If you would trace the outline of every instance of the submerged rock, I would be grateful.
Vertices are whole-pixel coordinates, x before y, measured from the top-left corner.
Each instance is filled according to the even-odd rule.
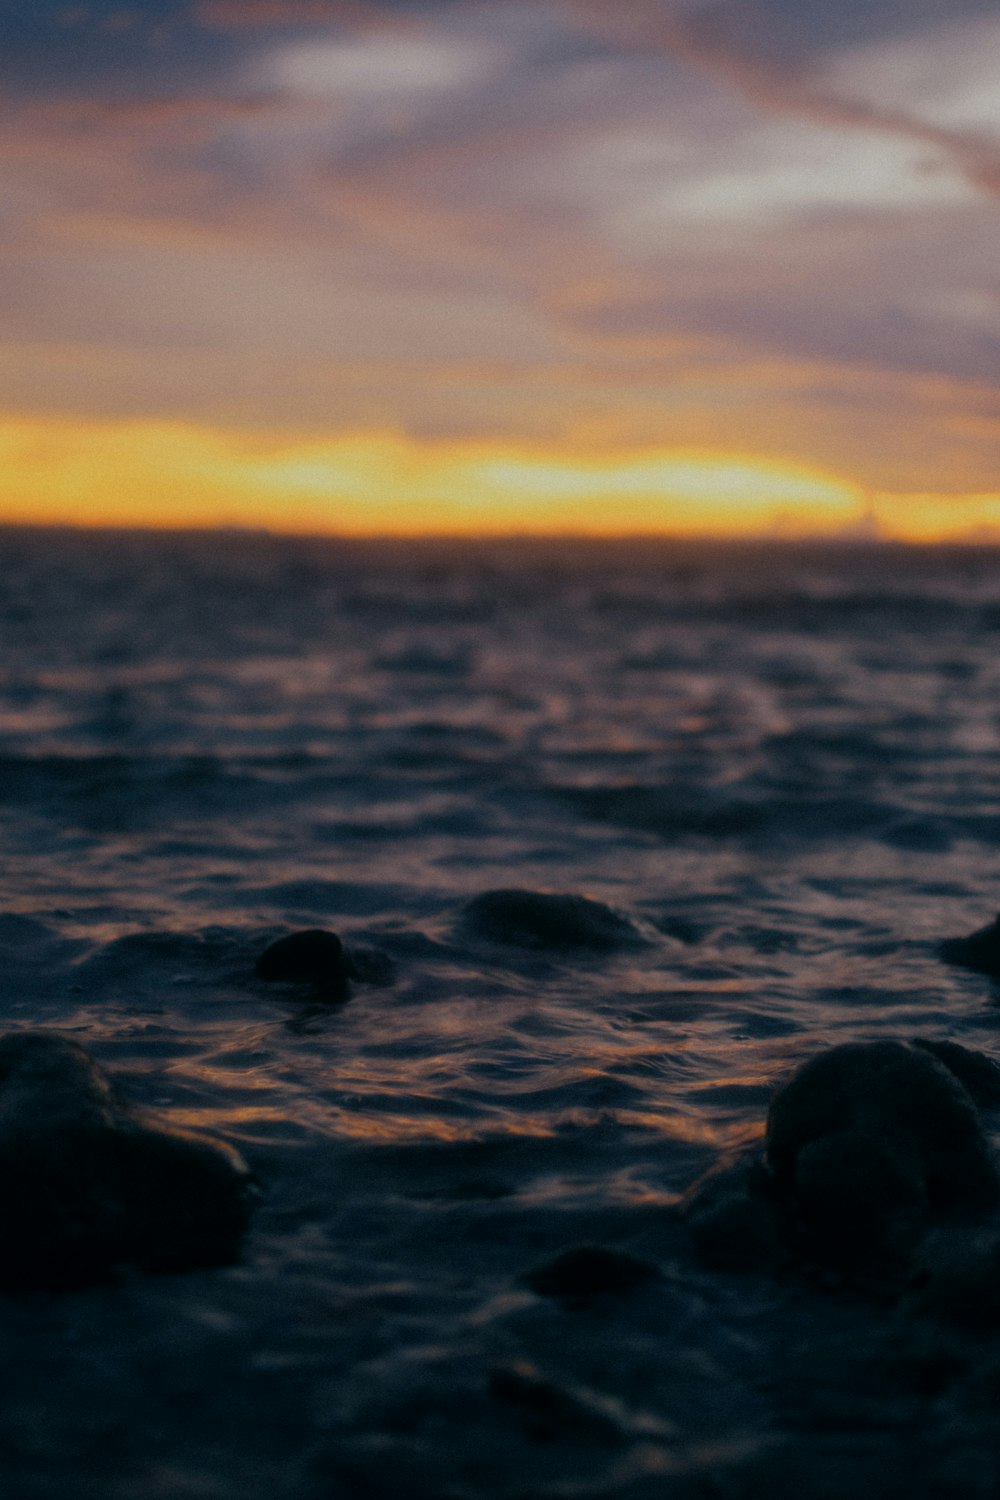
[[[643,941],[641,932],[629,919],[601,902],[575,894],[558,894],[511,888],[485,892],[474,898],[464,907],[464,924],[477,935],[495,942],[554,951],[584,950],[612,952]]]
[[[939,954],[944,961],[996,978],[1000,978],[1000,914],[990,923],[967,936],[944,939],[939,946]]]
[[[530,1288],[542,1296],[577,1298],[606,1293],[620,1293],[630,1291],[659,1277],[661,1273],[654,1263],[621,1251],[599,1246],[581,1245],[566,1251],[526,1274],[523,1279]]]
[[[692,1190],[683,1208],[700,1255],[711,1265],[748,1269],[767,1268],[795,1259],[902,1282],[916,1268],[919,1249],[932,1231],[980,1224],[1000,1208],[1000,1175],[973,1096],[997,1103],[992,1060],[957,1045],[888,1040],[842,1044],[810,1060],[774,1093],[769,1110],[764,1157],[745,1158],[726,1173],[712,1173]]]
[[[311,985],[315,991],[328,993],[331,998],[346,998],[348,980],[355,976],[354,968],[340,938],[335,933],[320,929],[309,929],[290,934],[271,943],[257,959],[254,971],[258,978],[271,982]]]
[[[121,1103],[96,1061],[76,1043],[52,1033],[28,1032],[0,1036],[0,1286],[8,1290],[27,1287],[66,1288],[101,1279],[123,1262],[146,1270],[175,1271],[230,1263],[236,1259],[255,1194],[247,1165],[235,1150],[214,1138],[166,1127]]]

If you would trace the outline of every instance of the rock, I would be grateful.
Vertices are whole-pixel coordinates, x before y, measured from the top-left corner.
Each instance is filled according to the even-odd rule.
[[[319,929],[310,929],[287,935],[270,944],[256,961],[255,970],[257,977],[268,982],[310,985],[315,992],[331,999],[346,998],[348,980],[354,976],[354,969],[340,939],[335,933]]]
[[[1000,1321],[1000,1232],[995,1226],[949,1229],[932,1232],[921,1250],[917,1272],[906,1300],[911,1310],[932,1315],[979,1330],[995,1331]]]
[[[976,1212],[1000,1202],[1000,1183],[976,1107],[967,1090],[940,1059],[925,1049],[900,1040],[841,1044],[804,1064],[772,1097],[767,1124],[767,1162],[780,1180],[795,1174],[798,1155],[807,1145],[832,1132],[851,1131],[874,1137],[918,1172],[932,1207],[948,1212]]]
[[[24,1032],[0,1036],[0,1203],[4,1208],[0,1239],[0,1287],[11,1290],[29,1287],[66,1288],[101,1280],[124,1262],[147,1270],[174,1271],[231,1263],[237,1258],[255,1193],[247,1166],[236,1151],[214,1138],[166,1127],[121,1103],[98,1064],[74,1041],[46,1032]]]
[[[518,889],[500,889],[482,893],[467,904],[463,913],[464,924],[478,936],[494,942],[554,951],[589,950],[595,952],[611,952],[643,942],[642,934],[628,918],[600,902],[576,894],[556,894]]]
[[[930,1224],[927,1197],[919,1169],[908,1156],[863,1130],[834,1131],[808,1143],[797,1158],[794,1187],[794,1206],[803,1249],[811,1258],[838,1266],[853,1267],[876,1263],[886,1269],[903,1268]]]
[[[989,1320],[1000,1323],[1000,1291],[992,1292],[992,1278],[1000,1276],[1000,1172],[976,1105],[1000,1106],[1000,1069],[990,1057],[952,1042],[887,1040],[843,1044],[811,1058],[774,1092],[769,1109],[764,1156],[751,1152],[708,1173],[691,1188],[679,1207],[700,1259],[717,1270],[778,1270],[791,1264],[850,1279],[854,1286],[882,1298],[904,1296],[912,1307],[973,1320],[976,1300]]]
[[[938,950],[940,957],[946,961],[995,978],[1000,978],[1000,914],[994,921],[967,936],[946,939],[941,942]]]
[[[992,1057],[949,1040],[914,1039],[914,1045],[929,1052],[945,1065],[980,1108],[992,1108],[1000,1106],[1000,1065]]]
[[[789,1258],[789,1233],[774,1179],[756,1152],[712,1169],[695,1183],[680,1204],[680,1211],[692,1236],[699,1259],[711,1268],[735,1272],[779,1269]]]
[[[778,1192],[787,1201],[807,1253],[839,1264],[904,1260],[932,1224],[947,1218],[975,1217],[1000,1205],[1000,1179],[973,1099],[949,1068],[929,1050],[899,1040],[842,1044],[804,1064],[773,1096],[768,1117],[766,1155]]]
[[[598,1246],[583,1245],[569,1250],[527,1273],[523,1279],[530,1288],[542,1296],[573,1298],[587,1297],[598,1294],[627,1292],[658,1278],[661,1273],[655,1264],[627,1253]]]

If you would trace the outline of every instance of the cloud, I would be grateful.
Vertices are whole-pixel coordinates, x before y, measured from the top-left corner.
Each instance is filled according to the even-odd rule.
[[[762,233],[750,254],[742,254],[739,243],[723,243],[665,261],[660,281],[647,272],[646,284],[633,291],[624,276],[587,305],[561,301],[557,315],[583,335],[613,351],[670,346],[680,331],[742,347],[747,360],[779,354],[877,370],[934,374],[990,381],[1000,366],[1000,325],[996,316],[995,217],[982,209],[967,211],[959,221],[938,225],[927,215],[856,224],[823,222],[812,235],[779,224]],[[951,255],[950,275],[943,274]]]
[[[624,4],[327,0],[193,0],[187,5],[145,2],[134,27],[104,38],[101,6],[49,50],[18,20],[0,126],[1,270],[5,294],[0,381],[24,409],[108,411],[247,424],[375,427],[386,421],[423,436],[557,437],[577,447],[697,443],[802,460],[916,494],[933,471],[977,494],[996,476],[998,331],[991,99],[997,17],[959,0],[947,12],[925,0],[630,1]]]
[[[920,47],[930,69],[940,46],[974,19],[977,37],[991,39],[994,89],[1000,89],[1000,22],[983,0],[960,0],[927,16],[927,8],[900,0],[875,6],[866,2],[831,7],[804,0],[793,6],[785,0],[719,0],[710,4],[686,5],[680,0],[634,0],[629,8],[606,9],[596,0],[574,0],[574,9],[584,23],[621,42],[660,49],[708,73],[763,110],[794,115],[819,125],[894,135],[939,153],[979,191],[1000,198],[1000,142],[995,135],[938,122],[922,113],[920,98],[889,103],[882,97],[866,98],[851,89],[851,80],[828,63],[841,52],[889,35],[896,39],[884,46],[897,49],[899,31],[904,33],[906,48]]]
[[[495,44],[487,45],[458,37],[396,36],[377,35],[336,40],[301,41],[272,52],[263,71],[264,80],[278,90],[302,97],[343,102],[371,99],[392,101],[428,95],[438,98],[453,90],[468,90],[494,74],[505,60],[505,51]]]

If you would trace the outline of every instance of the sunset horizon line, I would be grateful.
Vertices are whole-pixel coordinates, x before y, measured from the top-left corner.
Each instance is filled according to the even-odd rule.
[[[838,531],[672,531],[664,529],[639,531],[523,530],[447,531],[443,530],[349,531],[208,520],[172,523],[163,521],[11,520],[0,518],[0,534],[33,533],[183,537],[240,537],[364,546],[372,544],[399,543],[468,547],[515,546],[520,544],[613,545],[669,544],[693,549],[699,547],[805,547],[823,549],[918,551],[940,549],[968,550],[979,548],[1000,551],[1000,526],[926,537],[918,537],[884,532]]]
[[[266,531],[278,535],[385,537],[584,537],[866,541],[1000,543],[1000,494],[978,474],[957,474],[955,488],[896,489],[793,454],[729,445],[722,434],[716,442],[600,443],[556,435],[546,441],[510,434],[427,437],[390,426],[302,432],[154,418],[107,418],[10,413],[0,416],[0,519],[7,524],[129,529]]]

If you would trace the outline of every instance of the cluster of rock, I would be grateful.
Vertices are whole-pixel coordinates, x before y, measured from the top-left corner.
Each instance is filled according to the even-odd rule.
[[[597,957],[640,946],[648,939],[633,919],[600,901],[577,894],[504,888],[485,891],[470,899],[460,911],[459,926],[466,934],[493,945],[556,955],[588,954]],[[387,956],[374,949],[347,949],[340,938],[329,930],[309,929],[285,935],[269,945],[256,960],[255,973],[259,980],[293,987],[319,1004],[336,1004],[350,997],[352,982],[380,985],[393,982],[392,966]]]
[[[0,1036],[0,1199],[4,1212],[0,1241],[0,1289],[71,1288],[106,1278],[123,1264],[154,1271],[175,1271],[229,1263],[237,1259],[257,1191],[250,1170],[236,1149],[207,1135],[179,1130],[127,1105],[95,1060],[77,1043],[56,1033],[26,1031]],[[511,890],[488,892],[470,901],[463,915],[467,925],[486,939],[523,947],[608,952],[638,938],[627,918],[588,898]],[[336,933],[310,928],[279,937],[261,952],[254,966],[255,977],[310,1005],[335,1006],[350,998],[352,983],[387,985],[394,978],[389,958],[375,950],[348,951]]]
[[[840,1045],[809,1060],[772,1096],[764,1148],[706,1176],[689,1194],[684,1211],[697,1248],[706,1263],[727,1269],[773,1269],[794,1264],[828,1268],[899,1292],[948,1280],[947,1266],[963,1261],[969,1274],[990,1243],[999,1248],[1000,1174],[981,1111],[1000,1105],[1000,1066],[984,1055],[950,1042],[881,1040]]]
[[[126,1104],[93,1057],[77,1043],[54,1032],[26,1031],[0,1036],[0,1274],[0,1289],[69,1289],[105,1279],[125,1264],[149,1271],[181,1271],[236,1261],[258,1191],[249,1167],[234,1147],[207,1135],[178,1129]],[[267,947],[255,964],[257,978],[289,986],[324,1004],[347,999],[350,979],[380,980],[376,961],[354,962],[335,933],[312,930],[290,934]]]
[[[809,1061],[773,1095],[763,1149],[713,1171],[690,1191],[683,1209],[697,1249],[707,1264],[728,1269],[774,1269],[791,1264],[819,1265],[900,1288],[921,1284],[925,1296],[960,1305],[974,1293],[980,1306],[989,1292],[1000,1312],[1000,1229],[1000,1172],[980,1112],[1000,1105],[1000,1065],[955,1043],[885,1040],[844,1044]],[[5,1210],[0,1242],[0,1287],[70,1287],[102,1278],[124,1263],[153,1271],[230,1263],[237,1257],[256,1194],[251,1172],[237,1151],[219,1140],[171,1127],[123,1103],[94,1059],[77,1043],[53,1033],[23,1032],[0,1037],[0,1198]],[[511,889],[484,892],[465,905],[464,927],[485,941],[533,950],[607,954],[645,942],[647,937],[629,918],[590,898]],[[326,1006],[349,998],[351,982],[392,983],[391,965],[384,954],[348,951],[333,932],[312,928],[274,940],[256,959],[255,976]],[[649,1263],[589,1245],[569,1252],[528,1276],[538,1294],[575,1297],[638,1286],[658,1274]],[[942,958],[1000,978],[1000,917],[985,929],[941,944]]]

